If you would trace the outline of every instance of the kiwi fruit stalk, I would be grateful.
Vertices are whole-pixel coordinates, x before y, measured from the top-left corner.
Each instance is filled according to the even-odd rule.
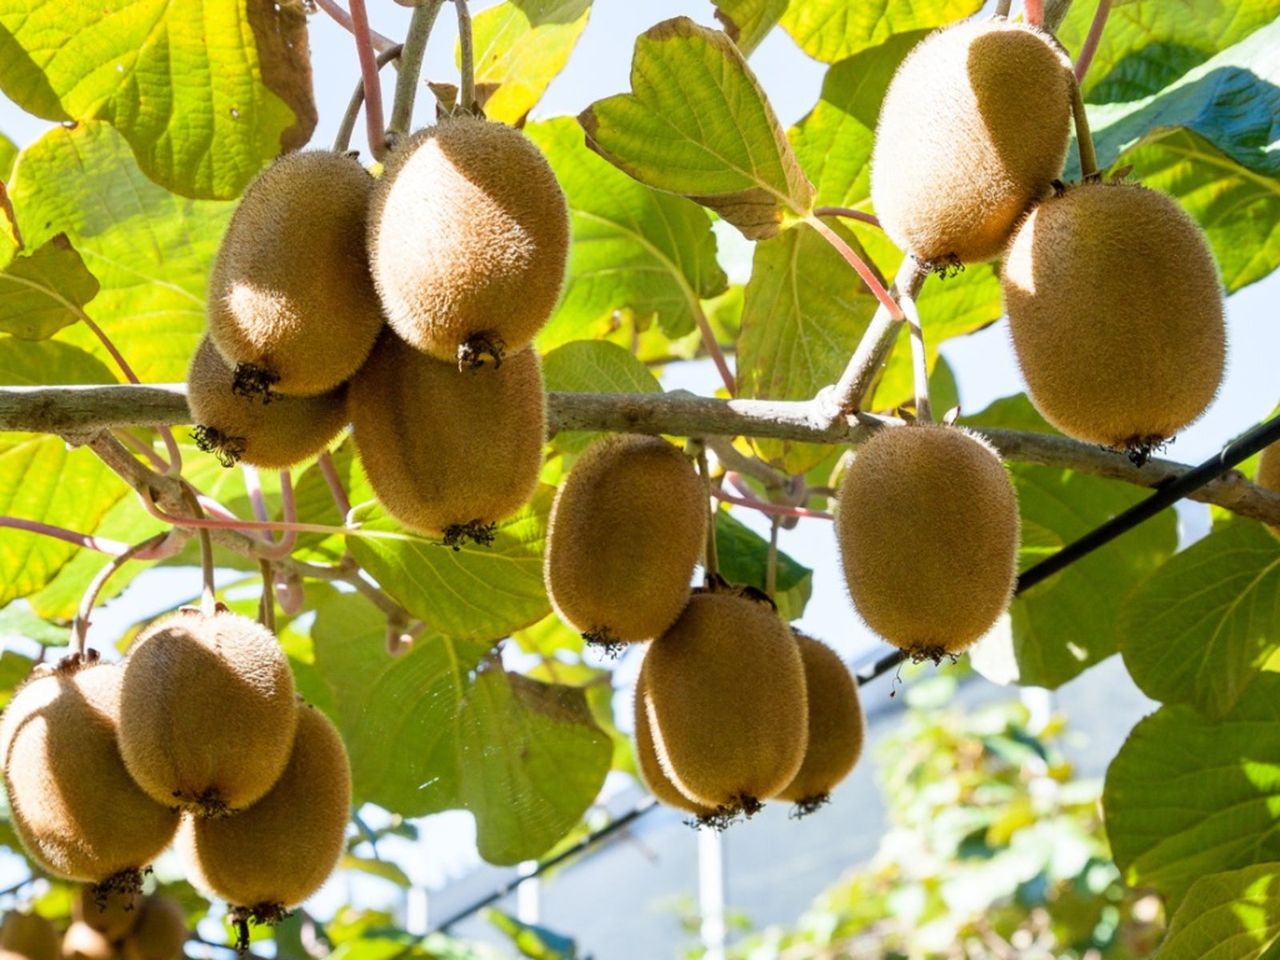
[[[1020,524],[1016,494],[998,455],[985,441],[963,429],[939,425],[915,425],[881,430],[859,448],[840,485],[835,528],[846,580],[856,610],[871,629],[915,659],[937,659],[963,651],[991,628],[1010,603],[1016,576]]]
[[[700,823],[720,825],[725,814],[721,809],[702,804],[685,795],[666,775],[659,760],[645,704],[647,700],[647,683],[643,663],[636,682],[634,705],[634,745],[636,758],[643,782],[653,795],[661,802],[694,815]]]
[[[530,348],[513,355],[496,370],[462,370],[421,353],[387,330],[351,385],[348,400],[355,442],[371,486],[386,511],[407,527],[457,546],[469,539],[481,544],[492,543],[495,525],[521,508],[533,494],[541,468],[545,423],[545,397],[539,359]]]
[[[697,590],[676,622],[650,645],[644,664],[646,679],[643,700],[661,769],[680,792],[697,803],[731,815],[739,811],[750,814],[792,782],[804,759],[808,728],[804,666],[794,638],[769,601],[732,588],[714,587]]]
[[[890,238],[903,250],[940,269],[991,259],[1002,251],[1016,223],[1032,203],[1047,193],[1064,166],[1070,132],[1073,77],[1070,62],[1051,36],[1026,25],[995,20],[961,22],[929,35],[912,50],[894,75],[881,107],[871,162],[871,196],[877,216]]]
[[[1265,489],[1280,493],[1280,442],[1276,442],[1264,449],[1259,460],[1256,478],[1257,484]],[[1280,538],[1280,525],[1268,525],[1274,534]]]
[[[67,662],[56,668],[37,671],[17,691],[0,720],[0,749],[13,826],[27,853],[38,866],[55,877],[97,884],[99,894],[115,889],[136,889],[141,883],[141,870],[168,845],[178,825],[177,813],[145,794],[130,776],[117,745],[123,673],[118,664]]]
[[[176,844],[193,883],[208,894],[224,899],[244,918],[271,923],[319,889],[335,867],[342,852],[351,799],[351,779],[345,747],[334,726],[319,710],[302,703],[297,705],[296,736],[287,767],[271,791],[252,807],[233,817],[214,819],[185,819]]]
[[[268,404],[242,396],[234,391],[234,373],[206,335],[197,349],[188,372],[188,402],[195,425],[193,436],[201,450],[214,454],[225,467],[243,463],[265,469],[280,470],[287,469],[323,452],[346,425],[346,384],[314,397],[295,397],[275,395]]]
[[[133,645],[126,660],[120,714],[119,739],[124,761],[134,779],[156,802],[213,818],[245,809],[264,796],[280,776],[289,757],[297,715],[293,678],[287,661],[272,633],[256,622],[222,608],[210,616],[192,608],[184,608],[148,627]]]
[[[496,362],[528,345],[553,311],[563,282],[569,242],[569,221],[564,195],[545,157],[521,132],[499,123],[463,116],[449,118],[404,140],[390,154],[371,203],[368,239],[372,273],[390,325],[411,345],[445,362],[461,365]]]
[[[1002,285],[1016,355],[1033,403],[1051,424],[1076,439],[1129,451],[1138,460],[1199,417],[1213,400],[1225,367],[1225,324],[1222,289],[1212,254],[1200,229],[1171,197],[1135,184],[1088,181],[1038,205],[1021,224],[1003,262]]]
[[[0,950],[17,955],[27,960],[61,960],[61,938],[51,922],[39,914],[14,910],[6,913],[0,927]]]
[[[693,571],[704,547],[708,511],[703,486],[690,462],[678,448],[658,437],[617,435],[595,442],[574,465],[553,505],[548,530],[544,577],[550,599],[559,617],[581,632],[588,641],[605,644],[650,640],[671,625],[688,601]]]
[[[312,151],[282,155],[249,186],[231,219],[211,271],[207,307],[209,335],[232,370],[236,393],[260,398],[276,392],[307,397],[327,393],[349,378],[364,361],[384,322],[372,283],[365,251],[365,227],[374,180],[352,154]]]
[[[801,768],[777,798],[794,802],[796,816],[803,816],[816,810],[826,803],[832,790],[851,772],[863,749],[865,722],[856,682],[839,656],[827,645],[793,629],[805,670],[808,711],[808,745]]]

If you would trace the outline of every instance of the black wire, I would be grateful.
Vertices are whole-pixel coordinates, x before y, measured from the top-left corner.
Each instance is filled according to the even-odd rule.
[[[1018,595],[1121,536],[1180,500],[1217,479],[1244,460],[1280,439],[1280,414],[1253,428],[1228,444],[1217,454],[1180,476],[1161,485],[1156,492],[1025,571],[1018,577],[1014,595]],[[512,892],[523,882],[538,876],[572,856],[592,847],[657,807],[657,801],[650,797],[610,824],[586,836],[576,844],[538,865],[531,873],[518,877],[459,911],[434,928],[433,932],[441,932]],[[896,668],[907,658],[903,651],[895,650],[854,671],[858,686],[862,687]]]

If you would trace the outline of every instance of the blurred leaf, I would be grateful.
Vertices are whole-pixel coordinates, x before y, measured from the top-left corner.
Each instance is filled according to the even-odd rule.
[[[609,739],[592,721],[581,689],[542,684],[507,672],[488,644],[425,634],[399,658],[387,657],[384,646],[385,617],[366,600],[346,593],[321,604],[313,630],[317,670],[332,689],[337,721],[351,755],[356,803],[371,802],[412,818],[448,809],[467,809],[475,816],[480,854],[492,863],[511,864],[539,856],[577,823],[603,783],[612,751]]]
[[[749,56],[775,26],[787,8],[788,0],[713,0],[716,9],[715,17],[745,56]]]
[[[718,556],[721,575],[736,585],[749,585],[765,591],[769,542],[746,526],[725,510],[717,510],[715,517]],[[801,618],[812,591],[812,571],[779,549],[777,557],[775,602],[783,619],[789,622]]]
[[[796,0],[781,18],[782,26],[805,52],[816,59],[832,63],[889,40],[893,35],[945,25],[968,16],[981,8],[983,0]]]
[[[547,391],[632,394],[661,393],[661,385],[647,367],[621,346],[605,341],[580,340],[564,344],[547,353],[543,359],[543,376]],[[579,453],[604,434],[599,432],[564,431],[557,433],[552,442],[556,449],[571,453]]]
[[[0,181],[7,181],[11,173],[19,151],[15,143],[4,134],[0,133]]]
[[[527,924],[504,912],[491,908],[484,911],[485,918],[507,936],[522,956],[538,960],[576,960],[578,955],[575,942],[540,925]]]
[[[1252,684],[1228,714],[1217,720],[1206,719],[1184,705],[1165,706],[1138,724],[1108,769],[1104,794],[1106,825],[1115,859],[1129,885],[1155,888],[1176,905],[1197,878],[1280,858],[1280,675],[1264,674]]]
[[[0,654],[0,709],[7,705],[18,685],[22,683],[30,673],[34,663],[31,658],[9,650],[2,650]],[[0,637],[4,632],[4,626],[0,622]]]
[[[185,379],[188,362],[205,328],[205,299],[207,275],[233,204],[185,200],[152,183],[141,173],[121,136],[104,123],[84,122],[71,129],[55,127],[21,153],[13,179],[12,195],[26,243],[33,248],[64,231],[102,287],[94,302],[94,316],[143,381],[165,382]],[[66,330],[61,338],[105,358],[105,351],[89,331],[79,326]]]
[[[493,84],[497,88],[485,103],[484,110],[489,119],[509,124],[518,124],[540,99],[551,82],[564,67],[587,22],[592,0],[508,0],[475,15],[473,23],[475,83]]]
[[[1120,621],[1120,648],[1133,679],[1148,696],[1165,703],[1185,703],[1212,717],[1227,714],[1280,647],[1280,541],[1258,522],[1239,520],[1224,525],[1167,562],[1127,598]]]
[[[394,863],[389,861],[367,857],[361,857],[350,854],[344,854],[338,865],[338,869],[345,870],[351,870],[388,881],[402,888],[408,889],[413,883],[403,869]]]
[[[1183,904],[1173,917],[1168,935],[1155,960],[1258,960],[1270,948],[1280,942],[1280,863],[1272,862],[1201,877],[1194,881]]]
[[[19,638],[45,646],[59,647],[68,644],[69,630],[65,627],[51,624],[37,615],[26,605],[14,603],[0,610],[0,641],[4,641]]]
[[[237,0],[233,3],[207,0],[105,0],[99,3],[48,4],[33,0],[0,0],[0,89],[25,110],[52,121],[104,120],[117,128],[131,146],[141,169],[154,181],[184,196],[226,199],[235,198],[268,159],[307,142],[315,123],[305,13],[300,0]]]
[[[680,17],[658,24],[637,38],[631,73],[633,92],[597,101],[579,116],[590,147],[631,176],[656,188],[689,197],[714,210],[752,240],[775,235],[786,222],[809,214],[814,192],[800,168],[768,102],[737,47],[724,33],[699,26],[687,18]]]
[[[100,286],[64,233],[57,234],[37,249],[14,258],[0,273],[0,331],[28,340],[47,339],[64,327],[78,322],[84,312],[83,308],[98,292]]]
[[[572,242],[567,284],[559,305],[537,342],[544,351],[567,341],[596,335],[601,324],[610,324],[616,312],[629,311],[644,325],[655,318],[665,334],[673,338],[693,331],[700,300],[719,295],[726,287],[726,277],[716,261],[716,243],[708,213],[690,201],[654,190],[620,171],[585,146],[580,126],[567,117],[526,126],[525,132],[546,154],[566,195],[570,211]]]

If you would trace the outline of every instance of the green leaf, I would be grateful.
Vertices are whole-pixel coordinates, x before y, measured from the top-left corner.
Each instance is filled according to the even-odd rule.
[[[884,42],[895,34],[941,26],[966,17],[981,8],[982,0],[806,0],[791,4],[781,19],[782,26],[806,53],[818,60],[832,63]]]
[[[356,803],[373,802],[409,818],[451,809],[467,809],[475,816],[480,854],[492,863],[512,864],[541,855],[576,824],[599,791],[613,752],[608,736],[593,723],[581,690],[539,683],[507,672],[488,644],[430,635],[421,636],[406,654],[389,659],[384,650],[384,618],[366,599],[344,594],[321,604],[313,631],[317,670],[333,691],[337,723],[350,750]]]
[[[718,556],[721,575],[736,585],[750,585],[764,591],[766,587],[767,562],[769,542],[747,527],[725,510],[717,510],[715,517]],[[812,592],[812,571],[780,550],[777,555],[776,588],[773,598],[782,617],[789,622],[801,618]]]
[[[30,674],[35,662],[30,658],[5,649],[0,655],[0,709],[7,705],[17,687]]]
[[[981,640],[970,653],[974,669],[996,682],[1055,688],[1115,652],[1122,632],[1117,628],[1126,595],[1170,557],[1176,547],[1176,515],[1168,509],[1108,546],[1103,547],[1022,594],[1011,606],[1011,632],[996,631]],[[1145,497],[1147,492],[1128,485],[1062,469],[1014,463],[1010,468],[1024,524],[1033,533],[1031,548],[1020,556],[1023,568],[1041,558],[1053,540],[1067,545]],[[964,422],[980,433],[982,425],[1049,431],[1023,394],[1002,400]]]
[[[1280,942],[1280,863],[1270,862],[1201,877],[1193,883],[1183,904],[1173,916],[1168,934],[1155,960],[1259,960],[1269,948]]]
[[[69,632],[65,627],[56,626],[37,616],[24,604],[11,604],[0,612],[0,641],[7,641],[13,638],[20,638],[38,643],[43,646],[64,646],[68,643]]]
[[[1137,724],[1108,770],[1103,801],[1107,832],[1115,860],[1130,886],[1153,887],[1176,903],[1199,877],[1280,859],[1280,675],[1266,674],[1253,683],[1226,717],[1212,721],[1183,705],[1166,706]]]
[[[15,143],[4,134],[0,133],[0,181],[7,181],[11,173],[19,151]]]
[[[204,330],[207,275],[234,204],[183,199],[150,182],[140,171],[123,139],[107,124],[88,122],[71,129],[56,126],[22,152],[13,179],[12,194],[25,240],[34,248],[64,231],[102,287],[94,302],[94,316],[143,381],[162,382],[184,380],[189,360]],[[107,353],[86,328],[77,327],[66,330],[62,338],[104,358]]]
[[[787,8],[788,0],[714,0],[716,18],[744,56],[749,56],[775,26]]]
[[[1113,6],[1090,69],[1083,85],[1086,99],[1092,103],[1128,102],[1154,95],[1188,71],[1272,21],[1280,12],[1279,0],[1158,0]],[[1075,3],[1056,34],[1069,51],[1078,51],[1083,47],[1097,4]]]
[[[580,340],[567,343],[549,352],[543,359],[543,377],[547,391],[599,393],[639,394],[661,392],[660,384],[647,367],[631,353],[619,345],[605,341]],[[567,431],[557,433],[552,442],[558,450],[578,454],[603,434],[598,432]]]
[[[49,120],[104,120],[118,129],[130,145],[142,170],[154,181],[187,197],[227,199],[236,197],[268,159],[307,142],[315,123],[305,14],[301,2],[185,0],[105,0],[99,3],[50,4],[32,0],[0,0],[0,89],[25,110]]]
[[[510,915],[494,909],[487,909],[484,914],[485,918],[508,937],[521,956],[537,960],[577,960],[578,955],[575,942],[540,925],[525,923]]]
[[[531,504],[498,526],[495,541],[487,547],[469,543],[456,550],[406,531],[375,505],[360,508],[357,515],[362,529],[398,533],[401,539],[347,537],[352,555],[388,593],[416,617],[424,620],[430,629],[450,637],[490,641],[536,622],[550,611],[542,574],[546,522],[554,492],[550,487],[540,487]]]
[[[563,342],[597,334],[612,322],[619,311],[628,311],[644,324],[656,319],[668,337],[677,337],[693,331],[700,301],[724,292],[728,282],[716,259],[716,244],[708,214],[695,203],[651,189],[601,159],[584,145],[580,126],[567,117],[526,126],[525,132],[546,155],[566,195],[571,217],[572,240],[567,285],[558,307],[538,341],[543,351]]]
[[[775,235],[786,222],[809,215],[814,190],[800,169],[770,105],[740,51],[724,33],[699,26],[680,16],[657,25],[637,38],[631,73],[632,92],[597,101],[579,116],[590,147],[631,176],[658,189],[683,195],[713,209],[752,240]]]
[[[1250,521],[1229,522],[1164,564],[1128,598],[1121,615],[1120,648],[1133,679],[1148,697],[1167,703],[1186,703],[1211,716],[1222,716],[1231,709],[1280,647],[1280,541],[1261,525]]]
[[[16,257],[0,273],[0,331],[28,340],[46,339],[61,329],[77,322],[84,314],[83,307],[98,294],[99,284],[65,235],[59,233],[30,253]]]
[[[476,15],[473,22],[473,34],[476,82],[495,85],[496,89],[484,105],[485,114],[489,119],[511,124],[518,124],[540,99],[551,82],[564,67],[587,22],[592,0],[508,0]]]
[[[393,862],[369,857],[360,857],[347,853],[341,859],[337,869],[357,871],[364,874],[386,880],[398,886],[406,889],[412,886],[412,882],[404,870]]]

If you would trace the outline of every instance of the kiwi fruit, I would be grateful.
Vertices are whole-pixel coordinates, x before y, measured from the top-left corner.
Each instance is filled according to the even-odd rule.
[[[355,443],[372,488],[385,509],[408,528],[443,539],[453,547],[471,539],[483,545],[492,541],[496,523],[517,511],[533,495],[542,463],[542,447],[545,434],[545,397],[539,359],[530,348],[513,355],[496,370],[462,370],[415,350],[388,330],[375,347],[370,359],[351,383],[348,401]]]
[[[177,813],[145,794],[130,776],[117,743],[123,673],[118,664],[67,662],[57,668],[36,671],[17,691],[0,720],[0,749],[3,753],[3,772],[15,832],[35,864],[55,877],[97,884],[99,894],[115,889],[136,889],[141,881],[141,870],[171,842],[178,824]]]
[[[804,759],[808,728],[804,669],[796,642],[770,602],[743,591],[713,586],[696,591],[675,623],[651,644],[645,660],[646,683],[642,698],[662,770],[679,791],[697,803],[731,814],[741,811],[749,815],[793,780]]]
[[[19,955],[27,960],[58,960],[61,953],[61,938],[51,922],[42,915],[15,910],[6,914],[0,926],[0,950]]]
[[[663,771],[656,750],[646,708],[647,684],[643,663],[635,686],[634,713],[634,749],[642,780],[653,795],[662,803],[695,815],[700,822],[714,823],[720,813],[719,809],[699,803],[683,794]]]
[[[293,678],[287,661],[272,633],[256,622],[221,608],[210,616],[192,608],[184,608],[148,627],[132,646],[125,664],[118,736],[124,761],[139,786],[158,802],[203,816],[219,816],[244,809],[263,797],[283,772],[291,749],[297,715]]]
[[[208,894],[224,899],[242,915],[264,923],[280,918],[284,910],[303,901],[322,886],[341,856],[351,800],[351,781],[346,750],[335,727],[318,709],[298,703],[295,741],[286,769],[272,790],[256,804],[234,817],[185,820],[176,843],[193,883]]]
[[[384,322],[370,275],[365,248],[365,228],[374,180],[352,154],[312,151],[283,154],[248,187],[229,223],[211,271],[207,307],[209,335],[232,370],[236,392],[261,397],[275,391],[300,397],[327,393],[349,378],[364,361]]]
[[[793,628],[793,632],[804,665],[808,708],[808,743],[801,769],[777,798],[794,802],[796,815],[801,816],[816,810],[828,801],[830,793],[853,769],[862,752],[865,723],[856,682],[838,655],[827,645]]]
[[[1280,492],[1280,442],[1272,444],[1263,450],[1259,460],[1256,476],[1256,481],[1259,486],[1272,491]],[[1280,537],[1280,525],[1270,526],[1273,533]]]
[[[106,895],[86,886],[81,889],[72,906],[72,920],[86,924],[111,941],[120,941],[132,930],[138,919],[143,899],[137,890],[112,891]]]
[[[122,951],[124,960],[181,960],[188,933],[186,915],[180,903],[172,898],[160,895],[152,895],[142,904],[136,926],[124,942]]]
[[[60,956],[65,960],[119,960],[120,956],[115,944],[103,933],[84,922],[74,921],[69,926],[61,941]]]
[[[390,154],[371,201],[368,240],[372,274],[390,325],[409,343],[443,361],[459,365],[498,361],[528,345],[553,311],[563,282],[569,242],[569,221],[564,195],[545,157],[521,132],[499,123],[459,115],[405,139]]]
[[[225,467],[240,462],[265,469],[284,470],[323,452],[346,424],[346,384],[314,397],[295,397],[275,395],[265,404],[233,392],[234,373],[206,335],[199,345],[189,368],[187,397],[195,427],[193,437],[201,450],[214,454]]]
[[[985,441],[963,429],[939,425],[915,425],[881,430],[859,448],[840,485],[835,527],[845,575],[855,609],[871,629],[918,661],[958,654],[987,632],[1009,605],[1016,576],[1020,518],[1015,491],[997,454]]]
[[[1047,192],[1063,169],[1070,133],[1073,77],[1070,62],[1051,36],[1027,25],[996,19],[961,22],[929,35],[916,46],[895,72],[881,107],[871,161],[871,195],[876,214],[889,237],[905,251],[939,269],[998,256],[1026,208]]]
[[[1033,403],[1051,424],[1076,439],[1131,451],[1138,460],[1199,417],[1216,396],[1225,367],[1225,326],[1223,294],[1213,256],[1200,229],[1171,197],[1135,184],[1086,181],[1038,205],[1020,226],[1003,261],[1002,284],[1015,352]]]
[[[550,516],[543,577],[553,606],[561,619],[580,631],[588,641],[606,644],[653,639],[672,624],[688,601],[693,570],[704,548],[708,510],[703,486],[688,458],[677,448],[659,437],[615,435],[594,443],[575,464],[555,500]]]

